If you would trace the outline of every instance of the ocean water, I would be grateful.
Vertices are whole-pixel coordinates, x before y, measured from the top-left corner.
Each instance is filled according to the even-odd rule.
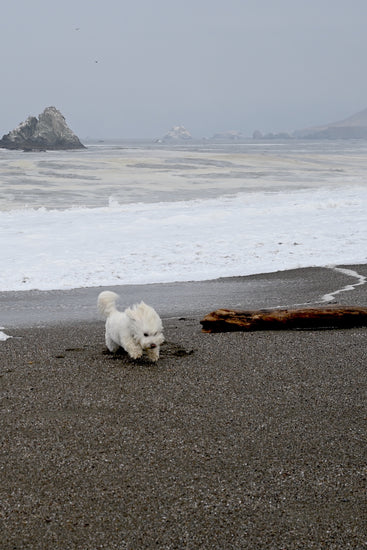
[[[367,141],[305,141],[223,143],[203,142],[172,145],[125,141],[87,144],[87,150],[63,152],[21,152],[0,150],[0,290],[63,289],[90,286],[200,280],[268,272],[299,267],[367,263]]]

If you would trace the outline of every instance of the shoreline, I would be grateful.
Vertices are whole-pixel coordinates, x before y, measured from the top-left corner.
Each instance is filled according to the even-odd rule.
[[[324,267],[310,267],[253,275],[221,278],[203,281],[198,281],[114,286],[84,287],[67,290],[47,290],[7,291],[0,292],[0,326],[7,328],[20,328],[78,322],[92,322],[100,319],[97,313],[96,302],[98,293],[109,288],[121,296],[120,307],[124,308],[142,300],[156,308],[162,318],[204,314],[222,307],[238,309],[251,309],[269,307],[286,307],[324,302],[336,302],[346,304],[364,305],[366,294],[364,285],[367,279],[367,264]]]

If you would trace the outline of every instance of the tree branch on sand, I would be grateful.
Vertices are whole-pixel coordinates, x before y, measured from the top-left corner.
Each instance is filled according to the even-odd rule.
[[[208,333],[238,331],[275,330],[306,329],[335,328],[348,328],[362,326],[367,326],[367,307],[332,305],[318,307],[245,310],[219,309],[208,314],[200,321],[202,327],[202,331]]]

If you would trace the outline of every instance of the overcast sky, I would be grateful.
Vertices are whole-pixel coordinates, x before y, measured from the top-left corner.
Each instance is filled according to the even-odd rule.
[[[1,47],[1,79],[0,132],[1,136],[32,114],[37,116],[47,106],[54,105],[63,113],[68,124],[80,138],[93,137],[99,138],[160,137],[176,124],[184,125],[195,137],[210,136],[214,133],[237,129],[250,136],[255,129],[265,131],[287,131],[339,120],[367,107],[367,76],[366,63],[367,41],[367,0],[58,0],[13,0],[2,4],[0,25]]]

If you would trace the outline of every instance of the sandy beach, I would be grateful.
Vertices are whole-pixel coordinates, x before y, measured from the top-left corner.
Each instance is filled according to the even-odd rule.
[[[8,549],[222,549],[362,549],[367,547],[366,464],[366,329],[202,334],[199,320],[215,307],[266,307],[316,302],[332,291],[336,303],[367,306],[367,286],[354,276],[322,267],[264,275],[204,282],[112,288],[134,301],[136,295],[155,306],[163,318],[166,340],[156,366],[144,360],[132,361],[125,354],[109,355],[104,347],[104,325],[95,311],[95,300],[101,288],[70,291],[0,293],[2,331],[12,337],[0,343],[0,378],[2,402],[2,439],[0,515],[1,548]],[[367,266],[344,266],[360,276],[367,277]]]

